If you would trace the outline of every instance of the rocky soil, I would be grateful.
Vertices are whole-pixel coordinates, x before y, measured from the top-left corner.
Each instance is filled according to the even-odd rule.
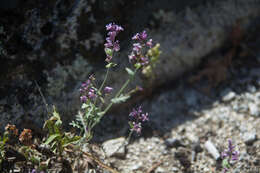
[[[221,159],[218,155],[228,147],[228,139],[231,139],[239,152],[239,159],[235,165],[231,172],[238,173],[256,173],[260,171],[260,142],[259,138],[260,130],[260,69],[259,59],[254,59],[255,66],[245,66],[235,67],[236,61],[233,63],[233,67],[229,74],[228,80],[216,88],[211,88],[209,94],[205,94],[201,88],[207,87],[203,80],[191,86],[186,80],[191,74],[184,76],[175,82],[173,87],[167,89],[153,97],[148,101],[141,103],[145,109],[150,112],[150,122],[144,127],[142,135],[133,137],[128,145],[123,149],[118,150],[113,149],[122,145],[122,138],[115,138],[105,142],[100,146],[104,152],[100,157],[105,163],[109,164],[121,172],[131,172],[136,173],[153,172],[158,173],[181,172],[194,172],[198,173],[221,172]],[[206,143],[210,143],[216,148],[216,152],[206,148]],[[120,134],[116,136],[120,137]]]

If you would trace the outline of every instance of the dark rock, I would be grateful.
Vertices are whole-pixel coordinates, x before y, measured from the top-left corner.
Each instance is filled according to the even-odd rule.
[[[181,164],[185,169],[189,169],[191,166],[191,152],[185,148],[181,147],[176,151],[175,156],[175,158],[179,160]]]
[[[0,9],[4,9],[5,10],[9,9],[13,9],[17,7],[19,4],[19,0],[2,0],[0,3]]]
[[[201,147],[199,142],[195,142],[197,143],[193,143],[192,146],[192,150],[196,152],[197,153],[204,151],[203,150],[203,148]]]
[[[165,140],[165,145],[168,147],[172,147],[176,148],[180,147],[184,147],[184,146],[180,140],[175,138],[169,138]]]

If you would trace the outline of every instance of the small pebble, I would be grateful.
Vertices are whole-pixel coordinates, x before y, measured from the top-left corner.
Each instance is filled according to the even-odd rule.
[[[208,140],[205,144],[205,147],[210,154],[212,155],[215,160],[221,159],[220,158],[220,154],[216,147],[215,146],[212,142]]]
[[[251,93],[255,93],[256,91],[256,87],[252,85],[248,85],[247,88],[247,90]]]
[[[105,153],[107,157],[115,156],[122,157],[125,155],[125,139],[124,137],[120,137],[120,138],[109,140],[103,143],[102,146]]]
[[[172,171],[174,172],[178,172],[180,170],[178,168],[174,167],[172,167]]]
[[[236,93],[229,89],[224,90],[221,94],[222,98],[222,99],[225,103],[226,102],[230,101],[235,98],[236,94]]]
[[[245,134],[244,132],[243,139],[244,143],[247,145],[251,145],[257,140],[257,136],[255,132],[246,132]]]
[[[254,116],[259,116],[260,114],[259,106],[254,103],[249,103],[248,107],[249,105],[249,108],[250,114]]]

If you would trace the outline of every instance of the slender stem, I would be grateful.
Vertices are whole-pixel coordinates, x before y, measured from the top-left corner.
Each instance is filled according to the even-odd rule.
[[[122,147],[126,147],[129,143],[131,137],[133,133],[133,130],[131,130],[127,138],[122,144],[116,151],[116,152],[120,150]]]
[[[133,130],[131,130],[126,140],[125,145],[125,146],[129,144],[130,139],[133,133]]]
[[[134,75],[129,78],[123,85],[117,93],[114,98],[116,98],[120,96],[124,90],[128,85],[130,82],[131,81],[133,80],[136,73],[138,69],[136,68],[134,72]],[[113,103],[111,102],[105,109],[103,112],[103,116],[102,114],[101,117],[100,116],[99,120],[105,115],[108,110],[112,107]],[[92,129],[99,121],[95,121],[97,122],[94,122],[91,128]]]
[[[105,83],[107,79],[110,68],[107,68],[106,74],[104,79],[98,91],[100,92],[104,86]]]
[[[107,68],[105,77],[99,89],[98,88],[98,93],[100,93],[102,89],[103,88],[105,83],[107,79],[110,68]],[[94,105],[96,105],[97,98],[95,98]]]
[[[115,96],[114,98],[116,98],[120,96],[124,90],[128,85],[130,82],[131,81],[134,79],[135,74],[137,70],[138,69],[135,69],[134,74],[134,75],[129,78],[124,84]],[[112,101],[106,108],[104,111],[104,114],[110,109],[113,104]]]

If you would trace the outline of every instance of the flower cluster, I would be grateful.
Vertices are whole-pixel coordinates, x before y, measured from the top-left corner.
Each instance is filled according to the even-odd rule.
[[[148,113],[143,113],[141,106],[140,105],[137,109],[133,109],[133,111],[129,114],[129,118],[130,117],[132,121],[130,123],[132,132],[133,131],[135,131],[139,134],[141,133],[142,123],[143,122],[150,120],[148,118]]]
[[[82,83],[80,89],[79,88],[81,95],[80,99],[82,103],[86,103],[88,100],[92,100],[96,98],[97,98],[98,94],[96,93],[98,93],[96,88],[94,87],[93,82],[96,79],[92,76],[94,75],[91,75],[88,80]],[[113,88],[108,86],[107,85],[104,89],[104,93],[107,94],[111,93],[113,90]]]
[[[107,56],[106,61],[109,62],[111,61],[113,54],[114,51],[118,52],[120,49],[119,41],[117,40],[115,40],[115,38],[119,32],[123,31],[124,29],[120,26],[113,23],[109,23],[111,24],[106,25],[106,30],[109,31],[107,35],[109,36],[106,39],[106,43],[104,44],[105,48],[105,52]]]
[[[233,145],[231,140],[229,138],[228,143],[228,149],[223,152],[222,151],[221,157],[222,155],[223,163],[224,173],[226,173],[230,167],[231,161],[237,161],[239,156],[239,152],[235,150],[235,146]]]
[[[82,83],[81,86],[80,90],[81,94],[80,100],[82,100],[80,101],[84,103],[88,100],[91,100],[97,97],[96,91],[94,87],[93,86],[93,82],[95,79],[92,74],[87,81]]]
[[[129,61],[133,64],[137,65],[138,64],[142,66],[147,66],[149,63],[149,59],[147,55],[143,55],[145,54],[141,51],[145,49],[145,46],[149,47],[147,48],[152,48],[153,45],[152,40],[153,39],[149,39],[147,42],[147,34],[145,30],[143,32],[135,34],[132,38],[132,40],[134,40],[138,42],[133,44],[133,48],[131,54],[127,57],[129,57]]]

